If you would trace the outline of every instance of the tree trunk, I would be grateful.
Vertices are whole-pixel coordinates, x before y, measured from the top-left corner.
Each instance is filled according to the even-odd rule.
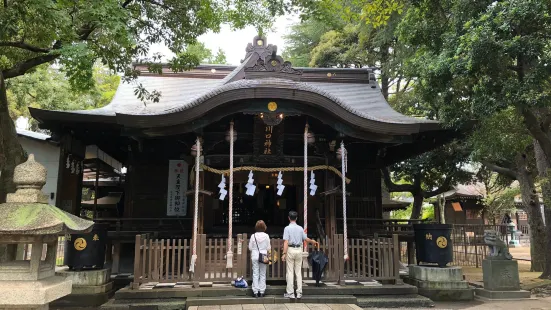
[[[551,226],[549,220],[551,220],[551,181],[549,178],[549,173],[551,166],[540,145],[536,140],[534,143],[536,162],[539,176],[541,180],[541,186],[544,204],[544,208],[546,223],[545,221],[546,239],[546,247],[547,247],[543,272],[540,278],[544,278],[551,279]]]
[[[0,203],[5,202],[5,198],[7,193],[15,192],[15,188],[13,182],[13,174],[14,168],[25,160],[25,153],[18,139],[14,123],[10,117],[8,107],[6,84],[1,69],[0,71]]]
[[[526,154],[518,154],[516,161],[518,175],[517,175],[520,187],[522,199],[526,211],[528,216],[528,222],[531,230],[530,237],[531,267],[531,271],[538,272],[544,271],[543,270],[545,259],[546,243],[547,245],[546,238],[545,229],[542,218],[539,200],[536,189],[533,174],[528,170],[527,158]]]
[[[445,210],[446,200],[443,194],[442,194],[438,196],[437,197],[439,208],[439,219],[441,224],[445,224],[446,223],[445,216]]]
[[[422,192],[413,195],[414,199],[412,209],[412,213],[410,219],[420,219],[422,214],[422,207],[424,199],[423,196]]]

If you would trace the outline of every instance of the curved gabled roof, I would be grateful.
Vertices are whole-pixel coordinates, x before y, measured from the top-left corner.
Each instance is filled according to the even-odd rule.
[[[100,109],[64,112],[51,112],[32,109],[31,114],[40,121],[69,119],[73,122],[84,122],[99,121],[115,123],[126,127],[151,128],[177,125],[200,117],[217,107],[230,107],[233,102],[244,99],[292,100],[314,106],[334,115],[345,123],[366,131],[397,135],[418,133],[424,131],[437,130],[441,127],[434,121],[405,116],[393,110],[383,96],[371,69],[362,68],[354,69],[312,68],[295,69],[276,54],[275,46],[266,44],[264,39],[262,45],[248,44],[246,60],[238,67],[202,66],[190,72],[176,74],[152,75],[145,72],[133,84],[121,83],[114,98],[110,104]],[[137,83],[150,91],[154,90],[161,93],[160,101],[146,104],[136,97],[135,90]],[[217,70],[228,72],[222,76]],[[259,41],[255,38],[255,44]]]

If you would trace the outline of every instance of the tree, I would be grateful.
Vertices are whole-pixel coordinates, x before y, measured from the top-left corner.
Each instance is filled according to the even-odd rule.
[[[290,32],[284,36],[286,47],[282,54],[283,58],[291,62],[296,67],[309,67],[311,60],[311,51],[320,43],[322,35],[331,30],[333,30],[333,27],[324,21],[312,17],[299,23],[295,24],[290,27]]]
[[[399,26],[400,38],[417,52],[406,62],[410,68],[409,72],[416,72],[417,83],[415,89],[418,97],[438,111],[440,117],[451,127],[474,119],[483,121],[505,110],[513,109],[520,117],[516,118],[530,136],[539,143],[549,164],[551,157],[551,139],[548,132],[551,122],[549,81],[551,77],[550,57],[551,19],[549,2],[541,0],[518,0],[496,1],[484,0],[442,1],[425,0],[412,2]],[[534,213],[539,202],[534,195],[532,159],[535,154],[531,146],[515,154],[513,162],[514,174],[501,170],[522,180],[523,201],[534,217],[539,217],[539,213]],[[537,250],[544,252],[545,246],[542,242],[541,230],[544,226],[535,226],[532,231],[537,235]],[[543,264],[535,263],[532,269],[541,271]],[[551,268],[551,254],[545,264]],[[551,224],[546,228],[551,238]],[[551,245],[547,252],[551,252]]]
[[[311,66],[320,67],[362,67],[367,66],[378,69],[382,94],[396,109],[404,114],[434,119],[437,114],[430,106],[420,105],[411,91],[415,81],[413,77],[406,78],[404,61],[413,51],[402,43],[396,34],[396,29],[401,20],[403,5],[396,1],[339,1],[321,1],[314,16],[301,25],[294,28],[292,34],[286,38],[296,55],[302,59],[309,57]],[[453,147],[443,147],[439,150],[431,152],[392,166],[392,173],[387,169],[383,169],[386,183],[390,192],[410,192],[414,197],[412,218],[416,219],[421,216],[421,209],[424,199],[448,190],[458,181],[470,178],[464,170],[458,168],[467,161],[468,156],[457,141]],[[330,30],[320,36],[319,28],[315,27],[318,22],[331,26]],[[388,15],[382,23],[375,18],[376,12],[384,12]],[[393,179],[409,182],[409,184],[395,184]],[[375,7],[382,4],[380,10]],[[303,38],[315,38],[309,41]]]
[[[518,180],[522,201],[528,215],[528,219],[531,230],[530,238],[531,252],[531,267],[533,271],[542,271],[546,258],[546,236],[544,224],[541,215],[539,200],[536,183],[537,169],[534,154],[533,140],[522,123],[522,116],[513,108],[509,108],[481,121],[477,129],[469,139],[473,149],[473,159],[479,161],[489,169],[498,173],[510,180]]]
[[[390,192],[407,192],[412,194],[414,200],[412,206],[411,219],[420,219],[422,212],[422,208],[424,200],[438,195],[450,190],[457,183],[466,181],[471,179],[471,174],[463,168],[469,158],[469,152],[466,152],[463,144],[458,141],[454,141],[433,151],[425,153],[403,162],[394,165],[389,168],[382,169],[385,184]],[[403,180],[402,184],[397,183],[396,180]]]
[[[30,73],[38,66],[56,61],[63,68],[71,86],[76,89],[90,89],[93,85],[93,65],[98,60],[115,72],[124,74],[127,79],[135,78],[138,73],[130,67],[133,60],[147,55],[152,44],[165,43],[174,54],[183,50],[186,45],[194,43],[198,36],[210,30],[219,31],[221,23],[229,23],[233,27],[240,28],[250,24],[262,28],[269,27],[273,15],[280,13],[300,1],[260,0],[215,0],[193,1],[168,0],[158,1],[144,0],[64,1],[4,0],[0,6],[0,193],[0,202],[4,201],[6,193],[15,190],[12,181],[14,167],[24,160],[24,153],[17,139],[14,126],[9,116],[6,80]],[[185,53],[180,54],[169,62],[173,71],[187,70],[198,62],[196,57]],[[145,102],[160,100],[160,92],[147,90],[137,84],[137,96]],[[151,65],[149,69],[158,70],[160,65]]]
[[[7,95],[9,103],[9,110],[11,118],[15,121],[20,117],[25,117],[30,118],[28,107],[40,108],[51,110],[70,110],[99,108],[108,104],[114,96],[120,81],[120,76],[112,74],[106,68],[99,65],[95,66],[93,71],[94,87],[90,90],[78,92],[72,90],[70,85],[65,75],[61,70],[53,68],[46,64],[38,67],[35,72],[7,80]],[[38,125],[34,122],[31,122],[31,126],[35,131]]]
[[[197,56],[198,60],[202,63],[213,64],[227,64],[226,56],[223,50],[219,48],[216,55],[213,55],[212,49],[207,48],[202,42],[199,42],[189,45],[185,48],[184,53],[186,53]]]
[[[219,48],[216,54],[210,63],[215,64],[228,64],[225,52],[220,48]]]
[[[480,194],[484,195],[483,201],[484,209],[483,211],[487,213],[487,218],[492,220],[493,224],[495,225],[497,219],[502,217],[506,214],[511,214],[516,210],[515,197],[520,194],[520,189],[517,187],[512,187],[511,179],[505,175],[502,175],[491,170],[484,166],[482,166],[477,173],[476,177],[484,186],[485,192]]]

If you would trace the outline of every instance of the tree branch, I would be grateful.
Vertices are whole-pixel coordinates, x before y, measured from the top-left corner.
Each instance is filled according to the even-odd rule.
[[[517,109],[521,114],[524,118],[524,122],[526,127],[529,131],[532,137],[538,141],[548,160],[551,160],[551,140],[545,131],[541,128],[536,115],[528,108],[524,106],[518,106]]]
[[[29,70],[39,65],[50,62],[54,60],[60,56],[59,54],[48,54],[44,55],[38,56],[19,63],[8,69],[2,71],[5,79],[16,77],[25,74]]]
[[[122,5],[123,8],[125,8],[132,2],[134,1],[132,0],[126,0]]]
[[[5,46],[18,48],[27,50],[32,52],[41,53],[49,53],[51,49],[46,48],[42,48],[31,45],[22,41],[20,42],[0,42],[0,46]]]
[[[541,122],[541,127],[544,132],[548,132],[551,125],[551,113],[548,113],[544,118],[542,124]]]
[[[390,192],[408,192],[412,193],[416,190],[415,189],[414,185],[408,184],[397,184],[392,181],[390,176],[390,172],[388,168],[386,167],[381,169],[382,172],[385,185],[389,191]]]
[[[428,198],[436,196],[448,191],[451,189],[451,185],[452,177],[451,175],[447,175],[441,186],[436,189],[432,191],[424,192],[423,194],[424,198]]]
[[[517,174],[513,169],[507,168],[491,163],[487,161],[481,161],[481,163],[489,169],[500,174],[507,176],[513,179],[517,179]]]

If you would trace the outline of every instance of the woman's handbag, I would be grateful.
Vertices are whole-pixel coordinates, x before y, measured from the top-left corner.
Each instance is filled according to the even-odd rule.
[[[257,246],[257,249],[259,253],[259,257],[258,259],[259,263],[266,264],[270,264],[270,259],[267,254],[260,253],[259,247],[256,239],[256,235],[253,235],[254,239],[255,237],[255,242]]]

